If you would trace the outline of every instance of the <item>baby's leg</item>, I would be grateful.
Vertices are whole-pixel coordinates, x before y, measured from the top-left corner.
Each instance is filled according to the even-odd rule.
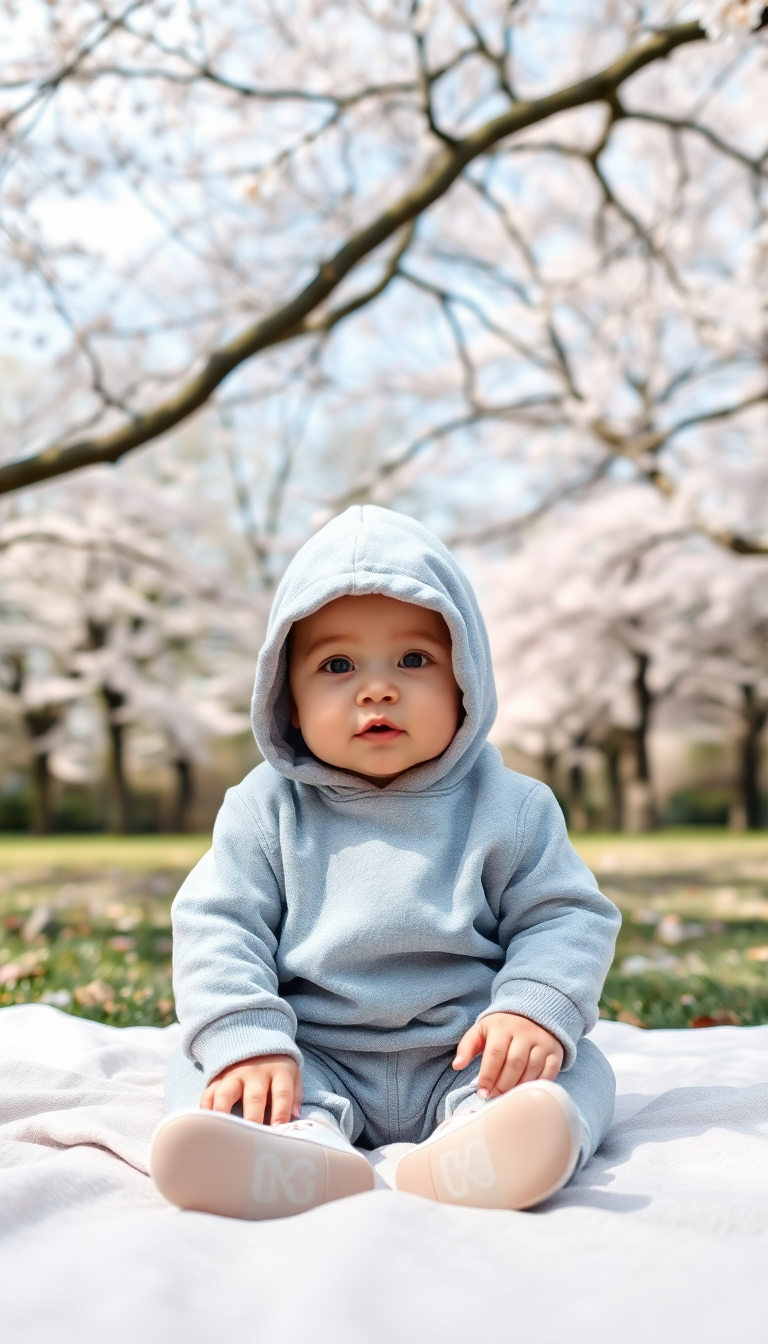
[[[576,1058],[571,1068],[559,1074],[556,1081],[568,1094],[578,1110],[582,1140],[580,1156],[575,1170],[580,1170],[601,1144],[612,1122],[615,1105],[616,1080],[611,1065],[596,1045],[590,1040],[582,1038],[578,1044]]]
[[[354,1141],[362,1130],[363,1120],[356,1115],[352,1102],[344,1095],[340,1081],[331,1071],[325,1062],[310,1049],[304,1048],[302,1068],[303,1099],[301,1113],[304,1119],[313,1118],[333,1123],[348,1140]],[[206,1080],[201,1064],[191,1060],[178,1048],[169,1059],[165,1077],[164,1096],[167,1114],[198,1108]],[[231,1114],[242,1117],[242,1104],[237,1102]]]
[[[580,1041],[573,1067],[558,1077],[557,1083],[528,1082],[487,1103],[477,1099],[474,1080],[459,1076],[443,1098],[437,1114],[446,1116],[434,1134],[399,1163],[396,1180],[398,1189],[444,1202],[491,1208],[525,1208],[534,1206],[560,1189],[594,1152],[611,1122],[616,1084],[609,1064],[591,1041]]]
[[[348,1140],[363,1127],[349,1098],[335,1091],[338,1081],[313,1051],[305,1051],[302,1069],[304,1100],[301,1120],[272,1126],[255,1124],[233,1114],[199,1110],[199,1101],[205,1079],[201,1068],[178,1053],[170,1061],[166,1085],[167,1116],[154,1135],[149,1167],[158,1189],[171,1202],[185,1208],[249,1219],[267,1219],[295,1214],[333,1200],[374,1188],[373,1168]]]
[[[612,1122],[614,1112],[616,1083],[613,1071],[607,1059],[592,1041],[583,1038],[578,1042],[576,1058],[570,1069],[558,1075],[556,1082],[571,1098],[578,1112],[581,1134],[581,1150],[575,1170],[579,1170],[597,1150]],[[438,1111],[439,1120],[478,1109],[482,1104],[476,1096],[476,1077],[469,1083],[464,1083],[464,1072],[443,1099],[442,1114]],[[475,1064],[479,1073],[479,1059]]]
[[[344,1084],[337,1072],[332,1069],[328,1060],[306,1046],[302,1046],[303,1061],[302,1070],[303,1098],[301,1108],[301,1119],[331,1122],[349,1143],[356,1143],[364,1127],[364,1117],[347,1094]]]

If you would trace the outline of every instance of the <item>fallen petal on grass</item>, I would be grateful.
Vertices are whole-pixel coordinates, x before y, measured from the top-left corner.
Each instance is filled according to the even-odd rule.
[[[717,1010],[711,1015],[704,1015],[698,1016],[692,1019],[689,1024],[691,1028],[707,1028],[730,1025],[735,1026],[741,1025],[741,1019],[733,1012],[729,1010]]]
[[[128,863],[105,857],[105,837],[78,841],[77,859],[46,866],[43,841],[33,864],[14,857],[20,852],[16,840],[3,841],[0,892],[0,1006],[38,1002],[117,1027],[140,1025],[166,1027],[175,1017],[171,978],[170,901],[186,875],[183,855],[158,872],[155,845],[138,838],[118,842],[126,853],[147,855]],[[748,862],[729,837],[693,847],[684,874],[666,866],[667,841],[661,836],[630,842],[653,860],[621,860],[621,839],[617,839],[614,865],[596,864],[598,880],[625,917],[600,1005],[600,1018],[648,1028],[686,1028],[690,1026],[755,1025],[768,1021],[768,840],[744,877],[730,877]],[[189,851],[189,866],[203,852],[203,837]]]
[[[75,1002],[81,1007],[88,1008],[105,1005],[114,999],[115,991],[112,986],[101,980],[95,980],[89,984],[75,989],[73,997]],[[114,1012],[114,1001],[110,1010]]]
[[[72,993],[66,989],[47,991],[41,995],[40,1002],[47,1005],[62,1009],[70,1007],[73,1001]]]
[[[135,939],[125,935],[118,935],[108,940],[107,945],[111,950],[124,953],[131,951],[135,948]]]

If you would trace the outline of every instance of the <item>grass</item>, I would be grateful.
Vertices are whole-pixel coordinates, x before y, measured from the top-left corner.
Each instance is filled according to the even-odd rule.
[[[577,837],[577,847],[599,879],[602,890],[620,907],[624,918],[614,961],[601,999],[601,1016],[655,1028],[734,1024],[754,1025],[768,1022],[768,833],[745,835],[699,829],[648,836]]]
[[[58,871],[67,874],[109,870],[147,873],[155,870],[186,874],[211,845],[209,834],[175,836],[161,835],[133,836],[99,835],[69,835],[45,837],[15,836],[0,836],[0,874],[14,873],[20,878],[27,878],[33,870]]]
[[[7,837],[0,840],[0,1005],[43,1001],[81,1016],[118,1025],[166,1025],[175,1019],[171,980],[171,901],[188,871],[209,846],[209,836],[157,837],[66,837],[37,838]]]
[[[0,1006],[41,1000],[76,1014],[115,1025],[165,1025],[175,1019],[170,966],[170,904],[182,879],[210,844],[208,836],[4,838],[0,838]],[[646,837],[612,836],[575,837],[577,847],[597,876],[605,893],[622,908],[624,923],[601,1003],[601,1016],[651,1027],[768,1023],[768,832],[745,836],[698,829]]]

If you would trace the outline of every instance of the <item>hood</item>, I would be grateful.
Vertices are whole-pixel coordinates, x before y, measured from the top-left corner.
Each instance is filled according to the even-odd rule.
[[[496,714],[496,700],[488,638],[473,589],[451,554],[433,533],[409,517],[375,506],[353,506],[327,524],[302,547],[287,569],[275,595],[265,641],[259,657],[252,706],[252,724],[256,741],[265,760],[287,778],[326,788],[338,794],[420,792],[438,783],[450,788],[466,774],[481,751]],[[454,675],[463,695],[465,718],[451,744],[440,757],[406,772],[382,790],[351,773],[325,764],[311,754],[299,732],[290,726],[286,640],[292,624],[342,595],[381,594],[440,612],[451,634]]]

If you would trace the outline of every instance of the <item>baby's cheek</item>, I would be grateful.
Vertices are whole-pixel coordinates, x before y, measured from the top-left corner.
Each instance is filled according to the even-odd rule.
[[[414,706],[416,730],[422,740],[429,744],[432,749],[432,754],[437,754],[449,745],[456,733],[458,717],[454,695],[447,686],[424,688],[418,707]]]

